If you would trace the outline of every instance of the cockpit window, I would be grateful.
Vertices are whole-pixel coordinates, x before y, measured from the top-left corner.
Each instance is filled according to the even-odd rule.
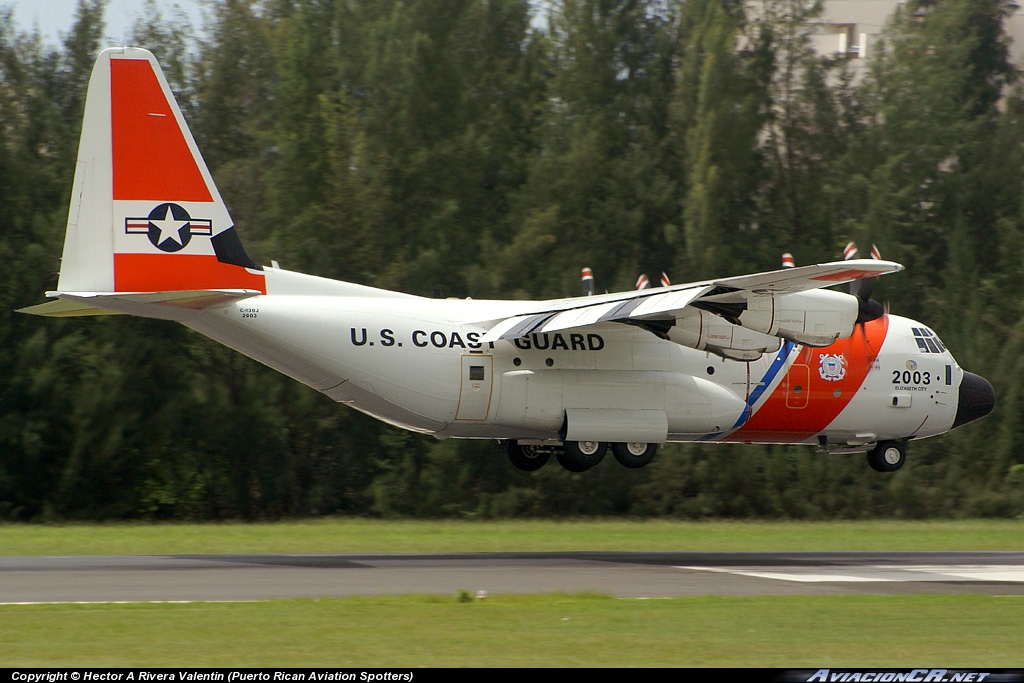
[[[920,351],[923,353],[934,353],[936,354],[943,353],[947,350],[934,332],[927,328],[921,327],[922,328],[914,327],[912,331]]]

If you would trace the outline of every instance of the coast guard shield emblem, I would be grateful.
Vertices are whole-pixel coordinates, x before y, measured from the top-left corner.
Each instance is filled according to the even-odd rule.
[[[819,372],[821,378],[827,381],[840,381],[846,376],[846,361],[842,354],[821,354]]]

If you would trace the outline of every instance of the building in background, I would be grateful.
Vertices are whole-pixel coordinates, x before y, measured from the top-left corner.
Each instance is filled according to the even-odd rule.
[[[814,46],[820,54],[836,53],[850,55],[855,73],[859,78],[867,68],[878,47],[879,42],[886,26],[896,9],[905,0],[826,0],[821,17],[815,22],[820,26],[813,38]],[[1024,64],[1024,12],[1019,7],[1007,21],[1006,30],[1011,39],[1011,60],[1018,65]]]

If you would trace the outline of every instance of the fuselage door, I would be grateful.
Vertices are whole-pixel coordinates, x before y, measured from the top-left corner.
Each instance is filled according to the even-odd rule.
[[[485,420],[488,416],[491,400],[493,380],[493,356],[481,354],[463,354],[461,358],[461,380],[459,401],[455,420]]]
[[[809,402],[810,394],[810,366],[800,363],[794,363],[791,367],[787,376],[786,401],[787,407],[791,409],[801,409],[806,408]]]

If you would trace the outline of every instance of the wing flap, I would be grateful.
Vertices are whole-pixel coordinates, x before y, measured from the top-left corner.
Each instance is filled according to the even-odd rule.
[[[613,318],[616,310],[620,308],[623,304],[619,302],[610,302],[602,304],[569,310],[558,314],[542,326],[541,332],[552,332],[592,325]]]
[[[628,318],[641,319],[646,317],[661,316],[668,314],[677,314],[711,288],[705,286],[670,292],[649,297],[641,301],[639,305],[629,313]]]
[[[486,343],[503,339],[514,339],[528,336],[536,328],[537,324],[553,314],[547,313],[543,314],[532,314],[516,316],[503,320],[492,327],[484,336],[482,341]]]
[[[521,338],[536,333],[553,332],[590,326],[600,323],[649,318],[679,312],[702,293],[708,290],[707,285],[663,292],[644,292],[643,296],[631,296],[625,299],[589,303],[591,297],[575,299],[575,308],[517,316],[503,320],[492,327],[483,338],[484,342]]]

